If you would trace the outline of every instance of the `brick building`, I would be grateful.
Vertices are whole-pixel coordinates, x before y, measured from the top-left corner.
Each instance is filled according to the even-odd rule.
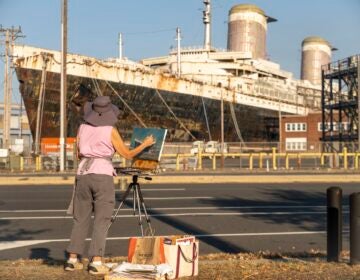
[[[281,118],[281,125],[280,136],[281,150],[282,152],[297,151],[312,151],[316,152],[319,151],[320,145],[320,139],[322,136],[322,115],[320,111],[315,113],[310,113],[306,116],[294,115],[283,115]]]
[[[320,152],[322,147],[321,143],[322,131],[322,112],[317,112],[315,113],[310,113],[306,116],[294,115],[283,115],[281,118],[281,125],[280,136],[281,152],[298,151]],[[332,131],[335,135],[342,131],[342,133],[346,133],[349,128],[349,122],[344,114],[342,123],[337,123],[337,116],[334,118]],[[328,132],[330,128],[330,122],[325,122],[325,128]]]

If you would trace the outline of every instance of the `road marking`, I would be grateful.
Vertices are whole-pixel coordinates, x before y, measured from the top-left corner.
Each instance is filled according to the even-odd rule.
[[[181,188],[165,189],[166,188],[153,189],[141,188],[142,193],[143,192],[152,191],[184,191],[186,190],[185,188]],[[123,190],[115,189],[115,192],[123,192]]]
[[[216,201],[217,197],[206,196],[190,197],[186,196],[188,197],[147,197],[144,199],[146,203],[147,200],[193,200],[197,199],[212,200]],[[30,201],[27,199],[21,199],[13,198],[11,199],[7,199],[6,202],[10,204],[13,203],[17,203],[25,201],[28,202]],[[40,202],[44,202],[44,200],[42,199],[33,199],[32,202],[35,203]],[[127,198],[126,200],[132,200],[132,194],[130,194]],[[70,197],[69,200],[70,202]]]
[[[323,215],[327,213],[326,211],[296,211],[294,212],[226,212],[222,213],[214,212],[209,212],[201,213],[203,212],[193,213],[192,212],[186,213],[174,213],[170,214],[166,213],[158,214],[148,214],[149,217],[165,217],[188,216],[244,216],[262,216],[285,215],[295,215],[293,214],[302,215]],[[33,216],[31,217],[1,217],[0,220],[31,220],[52,219],[72,219],[72,216]],[[133,215],[118,215],[117,218],[128,218],[135,217]],[[343,211],[344,214],[349,213],[349,211]],[[135,216],[139,216],[136,214]]]
[[[58,241],[44,240],[25,240],[23,241],[4,241],[0,242],[0,251],[3,250],[11,249],[16,248],[29,246],[34,245],[51,242],[56,242]],[[62,241],[65,242],[66,240]]]
[[[214,199],[217,197],[202,196],[204,197],[148,197],[144,199],[145,201],[150,200],[182,200],[199,199]],[[128,198],[128,200],[132,199],[133,198]]]
[[[279,236],[284,235],[282,236],[293,235],[309,235],[322,234],[326,234],[326,231],[297,231],[292,232],[274,232],[252,233],[229,233],[207,234],[194,235],[199,238],[214,237],[249,237],[254,236],[252,237],[261,236]],[[0,242],[0,251],[10,249],[22,247],[35,245],[39,244],[57,242],[69,242],[71,239],[49,239],[47,240],[26,240],[8,241],[4,241]],[[131,237],[108,237],[107,240],[127,240]],[[343,231],[343,233],[347,233],[350,231]],[[92,239],[88,238],[85,240],[89,241]],[[191,234],[192,233],[186,233]]]
[[[293,206],[295,205],[288,206],[280,205],[282,206],[278,206],[274,205],[276,206],[234,206],[212,207],[156,207],[154,208],[152,207],[146,210],[188,210],[214,210],[219,209],[217,210],[226,209],[294,209],[301,208],[299,209],[306,208],[325,208],[327,207],[322,205],[306,206]],[[0,213],[33,213],[56,212],[65,212],[68,210],[64,209],[61,210],[57,209],[47,209],[43,210],[40,209],[36,210],[0,210]],[[125,209],[120,209],[120,211],[133,211],[133,209],[127,208]],[[115,207],[114,211],[117,209]],[[345,208],[348,206],[344,206]]]

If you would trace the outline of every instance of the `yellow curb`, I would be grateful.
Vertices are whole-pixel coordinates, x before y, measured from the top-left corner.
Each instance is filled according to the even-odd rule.
[[[309,183],[313,182],[336,183],[360,182],[360,174],[337,174],[301,175],[244,175],[241,174],[237,175],[213,175],[205,176],[207,175],[180,176],[176,175],[160,176],[153,176],[152,182],[140,178],[139,181],[142,184],[183,184],[190,183],[194,184],[231,183]],[[3,185],[72,185],[74,182],[74,176],[38,176],[40,177],[32,176],[20,176],[18,177],[8,177],[0,178],[0,186]],[[122,177],[114,177],[114,184],[121,184],[121,178],[125,179],[123,183],[127,184],[132,181],[130,176],[126,176]]]

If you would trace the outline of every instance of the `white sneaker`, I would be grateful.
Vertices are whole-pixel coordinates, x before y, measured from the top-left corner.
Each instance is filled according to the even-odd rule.
[[[105,275],[109,273],[110,269],[109,267],[102,263],[100,265],[92,263],[90,263],[88,267],[88,270],[90,274],[97,275]]]
[[[74,262],[70,262],[68,259],[64,266],[64,270],[67,271],[82,270],[84,268],[83,263],[79,262],[80,261]]]

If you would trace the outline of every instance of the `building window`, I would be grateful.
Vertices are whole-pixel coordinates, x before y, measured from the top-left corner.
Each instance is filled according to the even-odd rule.
[[[285,144],[286,150],[287,151],[306,151],[307,149],[307,139],[302,137],[300,138],[286,138],[285,140],[286,146]]]
[[[305,132],[307,129],[307,124],[305,123],[286,123],[286,131],[289,132]]]
[[[348,131],[350,126],[348,122],[336,123],[338,122],[333,122],[332,125],[332,131]],[[324,131],[329,131],[331,130],[331,123],[329,122],[324,123],[325,127]],[[318,122],[318,131],[321,132],[323,131],[323,129],[322,122]]]

